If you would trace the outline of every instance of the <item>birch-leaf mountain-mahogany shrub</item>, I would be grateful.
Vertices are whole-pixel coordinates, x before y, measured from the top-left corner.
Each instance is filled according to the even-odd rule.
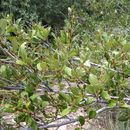
[[[107,110],[120,109],[120,108],[124,109],[128,112],[130,108],[129,103],[130,99],[129,96],[130,89],[128,79],[130,72],[130,44],[127,40],[126,37],[113,35],[102,30],[99,30],[93,34],[95,36],[91,40],[87,35],[80,46],[77,42],[77,38],[81,38],[75,32],[73,25],[73,22],[68,23],[60,32],[58,36],[51,32],[51,28],[46,28],[40,24],[33,24],[31,28],[29,28],[25,31],[20,23],[20,20],[13,22],[8,15],[6,18],[0,19],[0,119],[2,128],[9,126],[15,129],[21,126],[21,122],[26,122],[26,124],[34,130],[45,129],[52,127],[57,127],[75,122],[79,122],[81,126],[85,123],[85,119],[89,119],[96,118],[101,113]],[[84,109],[86,115],[82,116],[82,115],[72,118],[69,116],[72,112],[76,112],[80,108]],[[12,114],[13,125],[9,124],[3,117],[8,114]],[[130,114],[125,114],[126,118],[120,116],[120,120],[129,120]],[[52,35],[54,39],[50,44],[49,42],[48,35]],[[60,119],[64,122],[54,122]]]

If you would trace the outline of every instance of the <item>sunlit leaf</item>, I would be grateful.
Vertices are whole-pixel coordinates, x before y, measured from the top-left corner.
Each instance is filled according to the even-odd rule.
[[[107,91],[102,91],[101,95],[104,99],[109,100],[111,99],[110,96]]]
[[[117,103],[116,101],[112,100],[110,100],[108,106],[111,107],[115,107]]]
[[[96,75],[92,74],[90,74],[89,77],[89,81],[91,85],[97,85],[99,82]]]
[[[72,76],[71,69],[72,71],[72,69],[66,66],[64,69],[65,74],[69,75],[67,76]]]
[[[17,64],[22,65],[26,65],[26,63],[21,60],[17,60],[16,63]]]
[[[70,109],[69,107],[65,109],[61,112],[61,116],[64,116],[70,113],[71,112],[71,108]]]
[[[28,43],[24,42],[23,45],[22,43],[19,49],[19,54],[22,58],[24,60],[28,59],[27,58],[27,57],[26,44]]]

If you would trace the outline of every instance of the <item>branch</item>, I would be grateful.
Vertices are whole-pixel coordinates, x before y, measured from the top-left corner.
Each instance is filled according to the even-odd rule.
[[[6,64],[15,64],[15,62],[11,61],[6,60],[8,61],[4,60],[6,59],[0,59],[0,62]]]
[[[5,48],[2,48],[0,45],[0,48],[3,52],[7,54],[12,58],[15,60],[17,60],[17,58],[13,55]]]
[[[0,45],[0,50],[1,48],[3,52],[8,55],[13,59],[16,61],[18,60],[18,57],[17,57],[12,54],[5,48],[2,48]],[[34,73],[32,72],[34,71],[29,68],[25,66],[25,67],[30,73]],[[14,62],[13,61],[13,63],[14,63]]]
[[[67,121],[65,121],[61,123],[52,123],[41,126],[38,128],[42,129],[55,127],[59,127],[65,125],[77,122],[79,121],[79,118],[75,118],[77,119],[70,119]],[[110,109],[114,109],[109,107],[108,107],[104,107],[96,111],[97,114],[99,114]],[[88,118],[88,115],[87,115],[85,116],[84,117],[84,118]]]
[[[18,85],[16,86],[12,86],[0,87],[0,90],[23,90],[23,87],[22,87]]]
[[[14,82],[10,80],[6,79],[2,77],[0,77],[0,80],[3,81],[4,81],[10,84],[14,84]]]
[[[46,84],[43,84],[39,86],[43,87],[41,88],[36,90],[36,93],[40,96],[41,96],[45,93],[42,93],[46,91],[49,93],[53,93],[57,94],[61,92],[65,93],[66,94],[72,94],[72,92],[69,92],[65,90],[59,91],[60,90],[55,90],[51,89],[48,85],[47,87]],[[19,85],[11,86],[0,87],[0,89],[5,90],[23,90],[24,89],[24,85],[23,87],[20,83]],[[97,98],[94,102],[105,103],[107,102],[101,99],[100,100],[98,99],[97,101]],[[111,99],[115,99],[116,100],[117,99],[118,101],[119,97],[115,96],[110,96]],[[92,97],[96,97],[92,94],[86,93],[86,95],[87,97],[91,96]],[[129,102],[130,100],[130,98],[124,98],[122,99]],[[85,101],[83,101],[79,104],[82,104],[88,100],[86,99],[88,98],[84,98]],[[10,81],[7,80],[8,83],[12,83],[14,82]],[[4,79],[0,77],[0,79],[6,80]]]
[[[87,65],[84,66],[90,66],[88,67],[93,66],[100,68],[101,68],[112,71],[118,73],[123,74],[125,73],[119,70],[114,70],[116,69],[106,67],[100,64],[98,64],[91,62],[88,60],[87,63],[88,61]],[[80,59],[79,57],[73,57],[72,60],[74,61],[78,61],[79,63]],[[130,76],[130,74],[126,75],[129,76]]]
[[[119,97],[115,96],[110,96],[111,99],[119,99]],[[123,98],[123,100],[128,101],[130,101],[130,98]]]

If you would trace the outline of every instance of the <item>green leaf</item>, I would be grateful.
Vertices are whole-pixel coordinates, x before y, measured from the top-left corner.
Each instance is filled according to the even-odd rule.
[[[39,62],[37,65],[37,69],[40,71],[45,70],[47,66],[48,65],[44,62]]]
[[[19,54],[25,62],[26,59],[27,61],[27,57],[26,44],[28,43],[24,42],[23,45],[22,43],[19,49]]]
[[[83,126],[85,122],[85,118],[83,116],[79,116],[78,119],[80,123],[81,126]]]
[[[66,44],[69,43],[68,34],[63,30],[61,30],[60,33],[60,37],[59,38],[62,44]]]
[[[90,104],[93,103],[94,99],[94,97],[88,97],[86,103],[86,104]]]
[[[5,78],[7,75],[7,67],[4,65],[3,64],[0,68],[0,72]]]
[[[130,105],[129,105],[125,103],[121,104],[120,103],[120,107],[125,108],[130,108]]]
[[[14,106],[10,104],[5,104],[4,107],[4,111],[3,109],[4,112],[13,113],[15,112]]]
[[[130,44],[125,44],[123,47],[124,52],[128,52],[130,49]]]
[[[41,102],[42,108],[44,108],[49,105],[49,102],[47,101],[43,101]]]
[[[102,35],[105,41],[108,42],[109,38],[108,34],[105,32],[104,31],[103,35]]]
[[[75,105],[78,105],[83,99],[82,95],[78,95],[78,97],[77,95],[74,101]]]
[[[61,113],[61,115],[62,117],[70,113],[71,112],[71,108],[68,108],[64,109]]]
[[[71,97],[69,95],[62,92],[59,93],[60,98],[62,98],[69,103],[71,102]]]
[[[30,126],[33,130],[38,130],[38,127],[36,122],[34,121],[33,120]]]
[[[42,28],[42,32],[41,33],[43,37],[42,38],[43,40],[47,40],[49,34],[51,29],[50,27],[46,28]]]
[[[34,94],[29,98],[33,101],[37,101],[35,100],[39,97],[38,94]]]
[[[14,53],[15,51],[16,53],[19,46],[19,44],[17,40],[17,37],[13,36],[11,36],[8,38],[12,45]]]
[[[0,34],[4,34],[6,30],[6,28],[8,24],[7,20],[5,19],[0,19]]]
[[[89,112],[89,119],[95,118],[96,116],[96,112],[97,111],[93,110]]]
[[[130,66],[125,66],[123,69],[123,71],[125,75],[129,75],[130,73]]]
[[[37,69],[40,71],[42,71],[41,63],[38,63],[37,65]]]
[[[25,41],[22,45],[21,43],[20,49],[21,53],[25,51],[26,47],[26,43],[27,44]]]
[[[49,95],[44,94],[46,95],[42,95],[40,96],[42,100],[43,101],[48,101],[49,103],[50,100],[48,96]]]
[[[38,130],[38,127],[35,120],[30,116],[26,116],[26,121],[33,130]]]
[[[78,76],[80,77],[81,76],[85,76],[86,74],[85,69],[81,67],[77,67],[76,70]]]
[[[92,94],[96,94],[96,92],[97,88],[93,86],[89,85],[86,87],[86,90],[87,92]]]
[[[24,122],[25,122],[26,116],[27,118],[27,113],[23,112],[22,113],[18,113],[20,114],[15,118],[15,120],[17,123]]]
[[[72,93],[75,95],[79,95],[80,93],[80,91],[78,87],[72,87],[70,88]]]
[[[41,27],[41,24],[33,24],[33,27],[31,37],[36,39],[39,40],[37,39],[47,40],[49,34],[51,29],[50,27],[46,28],[45,29],[42,25]]]
[[[99,82],[96,75],[92,74],[90,74],[89,77],[89,81],[91,85],[95,85],[99,84]]]
[[[90,74],[89,77],[90,86],[88,88],[89,91],[91,91],[91,93],[95,93],[103,89],[105,87],[102,85],[105,85],[101,83],[98,79],[96,75],[92,74]]]
[[[110,100],[108,106],[112,108],[113,107],[115,107],[117,103],[116,102],[115,100]]]
[[[12,76],[13,71],[12,71],[11,67],[6,65],[2,65],[0,68],[0,74],[5,78],[10,79]]]
[[[72,69],[66,66],[64,69],[65,74],[69,75],[67,76],[72,76],[71,70]]]
[[[21,96],[22,98],[27,97],[28,97],[28,93],[26,91],[22,91],[24,92],[21,92]]]
[[[82,130],[79,128],[75,128],[75,130]]]
[[[27,64],[21,60],[17,60],[16,63],[16,64],[23,65],[23,66]]]
[[[25,91],[30,94],[34,93],[35,87],[33,85],[28,83],[29,84],[25,87]]]
[[[104,99],[109,100],[111,99],[110,96],[107,91],[102,91],[101,95]]]
[[[23,99],[19,99],[17,104],[17,108],[20,109],[24,106],[23,101]]]

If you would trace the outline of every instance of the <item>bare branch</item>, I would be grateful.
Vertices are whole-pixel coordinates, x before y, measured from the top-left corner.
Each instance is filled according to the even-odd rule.
[[[2,48],[0,45],[0,48],[3,52],[7,54],[12,58],[15,60],[17,60],[17,58],[13,55],[5,48]]]
[[[112,100],[113,99],[119,99],[119,97],[115,96],[110,96]],[[123,98],[123,100],[128,101],[130,101],[130,98]]]
[[[12,86],[0,87],[0,90],[23,90],[23,87],[22,87],[18,85],[16,86]]]
[[[15,64],[15,62],[6,60],[4,59],[0,59],[0,62],[6,64]]]
[[[79,119],[77,118],[75,119],[71,119],[64,121],[60,123],[52,123],[44,125],[39,127],[41,129],[49,128],[58,127],[69,124],[73,123],[78,122]],[[97,114],[99,114],[110,109],[114,109],[109,107],[108,107],[104,107],[96,111]],[[84,118],[88,118],[88,115],[87,115],[85,116],[84,117]]]

